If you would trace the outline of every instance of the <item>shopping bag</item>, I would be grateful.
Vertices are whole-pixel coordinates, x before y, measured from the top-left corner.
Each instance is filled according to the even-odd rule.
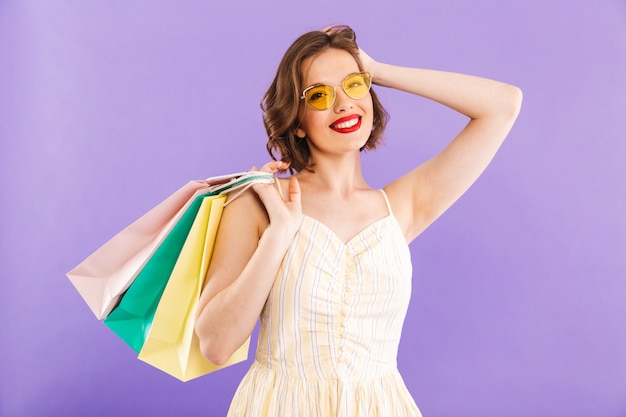
[[[214,365],[202,355],[194,327],[196,310],[200,295],[213,251],[214,245],[225,197],[214,198],[206,197],[203,201],[159,302],[146,340],[139,354],[140,359],[183,381],[187,381],[247,359],[249,346],[249,338],[231,357],[223,366]]]
[[[247,187],[257,182],[273,182],[273,176],[264,173],[254,172],[227,182],[213,186],[207,194],[196,196],[187,209],[163,241],[147,261],[121,298],[119,303],[103,321],[106,325],[132,348],[139,353],[146,339],[149,330],[159,301],[178,258],[203,200],[208,197],[217,198],[221,195],[237,190],[241,191]]]
[[[207,184],[200,181],[190,181],[165,200],[130,225],[115,236],[68,273],[68,277],[98,319],[104,319],[118,302],[120,296],[128,287],[145,262],[170,230],[197,192],[201,192],[207,188]]]
[[[67,274],[69,279],[98,319],[104,319],[118,303],[121,296],[128,288],[145,264],[189,207],[192,201],[200,195],[225,193],[244,188],[255,182],[273,182],[271,174],[255,171],[249,171],[208,178],[209,179],[190,181],[162,202],[112,238]]]

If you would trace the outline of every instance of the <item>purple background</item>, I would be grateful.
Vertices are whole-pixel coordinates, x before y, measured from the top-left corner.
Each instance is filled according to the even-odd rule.
[[[626,3],[622,0],[429,1],[333,2],[281,2],[0,0],[1,275],[0,416],[223,416],[249,361],[184,384],[136,359],[133,351],[97,321],[64,275],[109,238],[190,179],[244,170],[268,160],[258,104],[286,47],[302,32],[336,23],[349,23],[357,32],[361,46],[378,61],[471,73],[499,79],[522,87],[526,97],[519,120],[492,165],[468,193],[413,244],[414,288],[399,355],[399,368],[425,417],[626,416],[626,29]],[[421,98],[377,88],[392,116],[385,146],[365,157],[366,175],[372,186],[379,187],[440,150],[465,121],[461,116]]]

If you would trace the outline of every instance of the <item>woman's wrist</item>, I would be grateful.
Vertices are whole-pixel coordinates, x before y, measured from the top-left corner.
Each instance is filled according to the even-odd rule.
[[[276,224],[270,223],[263,232],[258,245],[267,244],[283,252],[286,251],[289,246],[292,242],[298,227],[296,227],[281,223]]]

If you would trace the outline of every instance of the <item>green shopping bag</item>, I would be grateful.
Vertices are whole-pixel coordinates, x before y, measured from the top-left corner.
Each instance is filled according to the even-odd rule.
[[[216,195],[210,196],[202,195],[196,197],[179,221],[173,228],[142,269],[121,299],[120,303],[112,311],[103,322],[139,354],[149,331],[159,301],[161,297],[204,198],[218,197]]]

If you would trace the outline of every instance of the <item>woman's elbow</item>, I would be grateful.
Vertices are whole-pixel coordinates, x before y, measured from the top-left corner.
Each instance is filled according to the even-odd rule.
[[[523,98],[523,94],[522,90],[518,87],[509,84],[507,94],[508,98],[507,102],[509,103],[508,108],[508,112],[510,116],[514,119],[516,119],[521,109]]]
[[[213,342],[210,338],[206,337],[202,337],[198,334],[199,343],[200,347],[200,351],[204,357],[212,363],[218,366],[222,366],[226,364],[232,355],[232,351],[231,353],[227,352],[221,345],[223,344]]]

